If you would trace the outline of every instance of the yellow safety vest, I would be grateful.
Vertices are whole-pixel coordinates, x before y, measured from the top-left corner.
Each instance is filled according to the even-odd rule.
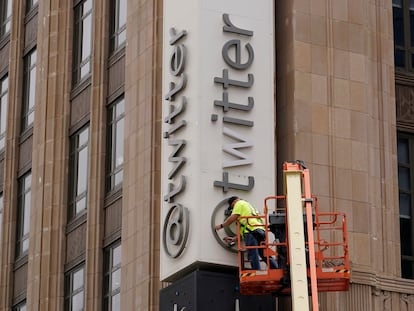
[[[259,214],[257,210],[248,202],[244,200],[238,200],[234,206],[233,209],[232,214],[235,214],[242,217],[247,216],[259,216]],[[242,235],[247,231],[253,231],[259,228],[264,230],[266,228],[263,224],[262,218],[244,218],[239,220],[240,224],[240,234]]]

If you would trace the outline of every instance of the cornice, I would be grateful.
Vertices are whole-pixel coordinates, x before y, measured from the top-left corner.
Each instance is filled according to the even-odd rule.
[[[373,287],[379,290],[402,293],[403,294],[414,295],[414,280],[388,276],[379,275],[373,272],[368,271],[364,271],[356,269],[352,269],[351,272],[351,283],[354,284],[368,285]]]

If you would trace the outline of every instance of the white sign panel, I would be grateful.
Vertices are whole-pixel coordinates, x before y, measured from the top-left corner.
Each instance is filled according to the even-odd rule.
[[[161,280],[173,280],[193,267],[207,264],[237,266],[236,255],[227,248],[214,233],[213,226],[224,221],[227,197],[237,195],[251,202],[257,209],[262,210],[263,200],[266,196],[274,194],[275,185],[274,106],[274,13],[273,0],[164,0],[164,7],[162,137],[161,259]]]

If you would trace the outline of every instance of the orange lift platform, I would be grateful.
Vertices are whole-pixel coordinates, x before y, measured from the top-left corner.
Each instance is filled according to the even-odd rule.
[[[241,294],[250,295],[271,294],[277,296],[292,295],[292,304],[298,303],[296,310],[307,310],[308,296],[312,296],[312,310],[318,310],[317,292],[344,291],[349,290],[350,274],[350,267],[348,249],[348,239],[346,221],[346,214],[339,212],[319,212],[317,197],[311,196],[309,170],[305,168],[302,161],[284,162],[284,196],[269,196],[264,199],[264,215],[243,217],[247,219],[261,217],[267,229],[265,241],[258,246],[245,246],[242,240],[238,236],[238,252],[240,287]],[[252,270],[247,259],[247,250],[253,248],[262,248],[268,262],[261,262],[261,270]],[[272,256],[278,261],[278,269],[270,269],[268,256]],[[304,300],[301,305],[300,299]]]

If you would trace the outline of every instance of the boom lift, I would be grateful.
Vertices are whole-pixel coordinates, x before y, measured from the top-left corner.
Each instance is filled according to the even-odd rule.
[[[302,161],[284,162],[284,196],[269,196],[264,199],[264,215],[243,217],[247,219],[261,217],[266,227],[266,239],[257,247],[243,245],[239,235],[238,240],[238,251],[240,286],[240,294],[249,295],[271,294],[277,296],[292,295],[292,306],[294,311],[304,311],[309,310],[308,295],[312,296],[312,310],[318,310],[318,297],[317,292],[344,291],[349,290],[350,268],[348,250],[348,240],[345,214],[340,212],[319,212],[317,198],[311,195],[309,170],[305,168]],[[248,248],[263,248],[266,256],[273,256],[277,258],[279,265],[278,269],[270,269],[269,261],[261,266],[262,270],[252,270],[246,258]],[[273,234],[275,238],[271,238]]]

